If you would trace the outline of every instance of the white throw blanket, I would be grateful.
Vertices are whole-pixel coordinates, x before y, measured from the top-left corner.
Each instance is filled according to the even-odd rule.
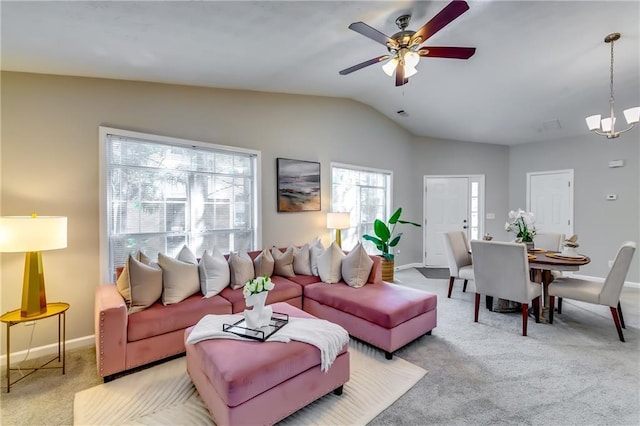
[[[310,344],[317,347],[321,353],[321,370],[326,373],[342,349],[349,341],[349,336],[346,330],[338,325],[322,319],[290,317],[289,322],[265,341],[272,342],[281,342],[285,343],[294,340]],[[222,331],[223,324],[233,324],[243,318],[242,314],[224,315],[216,315],[210,314],[205,316],[195,325],[187,339],[187,344],[194,344],[204,340],[220,338],[243,340],[252,340],[232,333]]]

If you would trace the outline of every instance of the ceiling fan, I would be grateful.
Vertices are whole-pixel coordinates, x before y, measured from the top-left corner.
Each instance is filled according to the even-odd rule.
[[[416,67],[421,57],[432,57],[462,59],[469,59],[475,52],[476,48],[466,47],[420,47],[421,44],[469,9],[467,2],[454,0],[417,31],[406,30],[412,15],[402,15],[395,20],[400,31],[390,37],[362,22],[352,23],[348,28],[386,46],[389,53],[339,71],[339,75],[346,75],[366,67],[390,59],[382,66],[383,70],[387,75],[392,76],[395,70],[395,86],[401,86],[407,83],[409,78],[417,72]]]

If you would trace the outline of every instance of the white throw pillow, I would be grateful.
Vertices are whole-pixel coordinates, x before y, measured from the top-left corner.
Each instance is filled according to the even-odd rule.
[[[343,280],[350,286],[356,288],[364,286],[367,282],[373,265],[373,261],[369,256],[361,243],[358,243],[356,247],[350,252],[346,256],[343,260],[341,270]]]
[[[198,263],[197,259],[194,253],[185,245],[183,247],[176,257],[177,260],[188,263],[195,264],[197,265]]]
[[[293,269],[294,253],[292,245],[286,249],[284,253],[274,246],[271,250],[271,253],[273,257],[275,262],[274,269],[274,275],[278,275],[284,277],[295,277],[294,267]]]
[[[229,264],[220,250],[216,248],[211,253],[205,250],[198,265],[201,291],[205,298],[208,298],[218,294],[230,284],[230,273]]]
[[[174,259],[159,252],[158,257],[158,263],[162,269],[163,282],[162,304],[167,305],[177,303],[200,291],[200,284],[197,264]]]
[[[345,256],[341,248],[337,244],[335,241],[318,257],[318,269],[319,275],[322,281],[330,284],[339,282],[341,279],[341,268],[342,262]]]
[[[253,261],[254,268],[255,272],[255,277],[257,278],[265,275],[269,277],[273,275],[275,263],[274,259],[269,249],[264,249]]]
[[[251,257],[245,252],[238,253],[230,253],[228,262],[230,270],[230,287],[235,290],[241,288],[249,281],[255,277],[254,267]]]
[[[292,246],[294,253],[293,268],[296,275],[312,275],[311,271],[310,258],[309,244],[305,244],[299,248]]]
[[[310,264],[311,274],[315,276],[319,276],[318,267],[318,257],[324,252],[325,248],[319,238],[317,238],[309,245],[310,255]]]

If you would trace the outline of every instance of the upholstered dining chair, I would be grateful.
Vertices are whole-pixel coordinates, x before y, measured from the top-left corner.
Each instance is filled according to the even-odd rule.
[[[565,237],[563,233],[537,233],[534,237],[534,247],[551,251],[562,251],[562,243]]]
[[[626,241],[619,249],[613,265],[604,282],[586,279],[567,277],[554,281],[548,287],[550,307],[549,322],[553,324],[553,310],[556,296],[599,305],[609,306],[618,334],[620,341],[625,342],[622,328],[626,328],[619,299],[636,247],[636,242]]]
[[[522,307],[522,335],[527,337],[528,313],[529,302],[533,301],[534,315],[536,322],[539,322],[539,315],[540,297],[542,293],[542,286],[530,280],[529,265],[525,244],[491,241],[480,241],[472,240],[471,245],[473,256],[473,266],[476,290],[475,301],[475,311],[474,322],[478,322],[480,295],[483,294],[521,303]]]
[[[452,231],[444,234],[445,249],[447,257],[450,272],[450,276],[448,294],[448,298],[451,298],[452,291],[455,279],[464,279],[463,292],[466,291],[468,280],[474,280],[472,261],[467,240],[466,233],[462,231]]]

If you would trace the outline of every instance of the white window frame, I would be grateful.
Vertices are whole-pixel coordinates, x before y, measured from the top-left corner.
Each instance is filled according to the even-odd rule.
[[[356,165],[344,163],[332,162],[330,164],[331,188],[331,211],[334,211],[333,188],[334,183],[333,180],[333,168],[340,168],[356,171],[369,172],[381,174],[388,176],[388,183],[385,196],[387,201],[385,216],[379,220],[385,221],[389,218],[392,212],[393,200],[393,171],[391,170],[381,169]],[[361,224],[352,224],[351,228],[356,228]],[[362,241],[362,235],[359,235],[359,240]],[[377,250],[374,251],[377,255]]]
[[[262,204],[261,175],[261,151],[179,138],[138,132],[103,126],[99,126],[99,230],[100,262],[100,277],[103,282],[113,282],[112,273],[109,269],[109,247],[107,207],[108,196],[107,187],[107,181],[108,167],[107,163],[108,147],[108,136],[115,136],[143,140],[177,146],[200,147],[210,150],[227,151],[231,153],[240,153],[255,156],[255,176],[253,190],[255,207],[252,219],[255,226],[254,239],[253,244],[255,249],[262,246],[262,215],[261,210]]]

